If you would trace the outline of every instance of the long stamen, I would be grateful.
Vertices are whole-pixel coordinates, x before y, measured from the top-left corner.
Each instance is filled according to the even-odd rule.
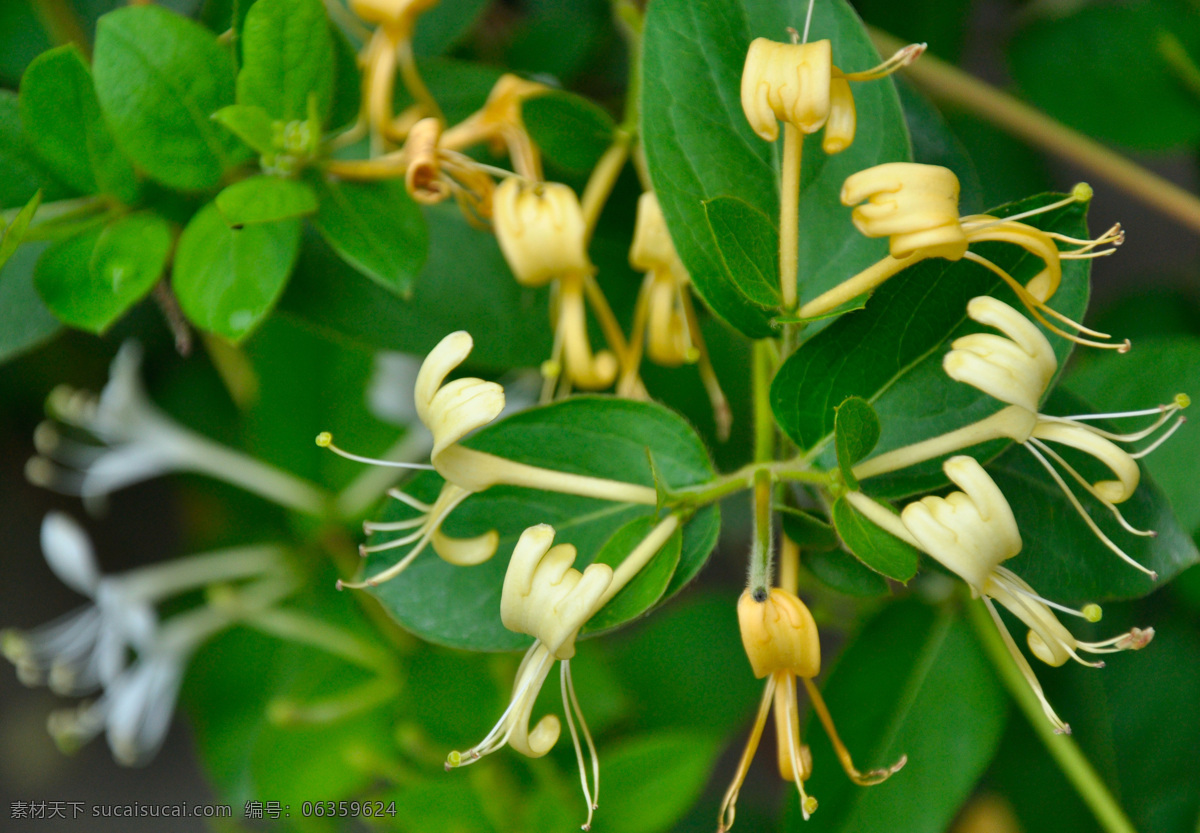
[[[925,43],[910,44],[900,49],[887,59],[875,67],[864,71],[844,74],[846,80],[855,82],[873,80],[887,76],[914,62],[923,54],[927,47]]]
[[[804,787],[804,769],[800,756],[798,733],[791,728],[791,715],[795,714],[798,709],[793,675],[783,672],[775,672],[775,676],[783,675],[785,711],[787,711],[789,724],[786,733],[788,745],[788,754],[790,759],[794,780],[800,795],[800,806],[803,819],[808,821],[817,808],[817,801],[814,797],[807,794]],[[776,720],[780,719],[777,711]]]
[[[1039,461],[1060,487],[1080,516],[1094,533],[1105,545],[1122,559],[1140,571],[1146,574],[1153,580],[1157,580],[1157,573],[1143,566],[1129,556],[1104,533],[1086,511],[1077,498],[1051,464],[1045,458],[1032,443],[1037,441],[1033,441],[1022,444]]]
[[[1093,335],[1099,338],[1111,338],[1111,336],[1088,328],[1076,322],[1034,298],[1025,288],[1004,270],[989,260],[968,250],[963,257],[987,268],[1003,280],[1016,294],[1022,303],[1037,321],[1054,333],[1078,344],[1105,349],[1114,349],[1122,353],[1127,352],[1132,347],[1128,339],[1121,343],[1106,343],[1085,339],[1065,331],[1046,319],[1043,312],[1063,322],[1078,332]]]
[[[406,493],[396,488],[392,488],[387,491],[387,495],[423,513],[426,513],[432,510],[432,505],[420,501],[412,497]]]
[[[1054,727],[1055,734],[1071,734],[1070,726],[1059,718],[1045,696],[1044,692],[1031,667],[1019,649],[995,608],[991,599],[985,596],[984,601],[993,620],[1011,656],[1041,704],[1045,714]]]
[[[1184,422],[1186,422],[1186,417],[1180,416],[1176,421],[1166,432],[1145,448],[1130,455],[1132,459],[1138,460],[1148,455],[1154,451],[1175,433]]]
[[[364,532],[368,534],[375,532],[404,530],[419,526],[426,521],[426,517],[415,517],[410,519],[396,522],[380,522],[364,521],[363,526]]]
[[[1190,397],[1181,393],[1175,396],[1171,404],[1158,406],[1141,410],[1077,415],[1055,418],[1072,421],[1106,420],[1163,414],[1164,418],[1154,425],[1160,425],[1165,418],[1176,411],[1190,407]],[[1117,438],[1113,434],[1110,439]]]
[[[370,546],[360,545],[359,550],[360,556],[364,557],[370,554],[400,547],[413,542],[421,538],[428,531],[425,529],[418,529],[417,531],[408,535],[379,544]]]
[[[331,432],[322,432],[316,438],[316,444],[320,447],[325,448],[346,459],[368,464],[389,467],[422,470],[435,470],[433,465],[398,461],[392,461],[362,456],[345,451],[333,444]]]
[[[774,675],[768,678],[752,730],[741,757],[732,782],[723,799],[719,814],[718,833],[726,833],[733,825],[735,818],[736,803],[740,790],[760,741],[765,727],[766,719],[773,702],[776,683],[776,679]]]
[[[1060,455],[1044,442],[1032,437],[1028,442],[1033,443],[1067,471],[1089,494],[1103,505],[1108,508],[1120,525],[1131,534],[1143,537],[1157,537],[1157,532],[1153,530],[1141,530],[1134,527],[1126,520],[1118,507],[1098,493],[1094,486],[1075,469]]]
[[[450,752],[445,763],[446,770],[472,764],[489,754],[503,747],[510,737],[515,725],[507,721],[513,710],[523,703],[531,685],[541,677],[540,668],[530,674],[525,673],[529,663],[541,644],[535,641],[527,651],[518,669],[517,677],[523,681],[514,692],[507,707],[497,722],[480,743],[464,752],[454,751]],[[547,652],[541,662],[553,662],[553,657]]]
[[[886,780],[905,765],[907,761],[907,754],[902,754],[895,764],[888,767],[861,772],[854,766],[851,755],[840,738],[835,728],[832,717],[820,692],[811,679],[805,677],[803,681],[813,706],[823,726],[848,777],[857,784],[864,786],[876,785]]]
[[[588,745],[592,758],[594,779],[596,783],[595,794],[589,788],[587,778],[587,769],[574,719],[577,715],[586,734],[586,726],[571,683],[569,660],[563,660],[560,664],[560,687],[564,710],[578,765],[582,790],[588,807],[587,819],[580,829],[590,831],[594,811],[597,807],[598,789],[598,764],[594,748],[588,734]]]
[[[999,566],[994,569],[1001,578],[1010,579],[1006,584],[1006,588],[1015,595],[1020,595],[1039,602],[1058,611],[1081,618],[1094,623],[1100,621],[1102,617],[1102,610],[1100,606],[1094,603],[1089,603],[1079,610],[1073,609],[1045,598],[1030,589],[1021,582],[1010,580],[1016,576],[1006,568]]]
[[[1094,191],[1085,183],[1079,183],[1072,189],[1072,193],[1059,201],[1002,218],[991,218],[986,215],[979,215],[982,222],[978,224],[974,220],[962,223],[966,226],[970,226],[973,231],[983,229],[997,224],[1018,221],[1050,212],[1078,202],[1085,202],[1091,199]]]
[[[567,667],[567,685],[573,706],[576,711],[584,738],[589,750],[593,772],[592,810],[598,809],[599,781],[599,760],[593,739],[589,730],[578,702],[573,683],[573,675]]]

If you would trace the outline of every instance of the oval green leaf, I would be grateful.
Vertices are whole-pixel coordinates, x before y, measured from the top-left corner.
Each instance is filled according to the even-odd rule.
[[[274,119],[286,121],[307,119],[309,98],[314,97],[318,116],[323,122],[330,109],[334,77],[334,61],[333,42],[323,3],[319,0],[257,0],[247,13],[242,33],[242,65],[237,77],[236,94],[238,104],[261,107]]]
[[[580,570],[593,562],[617,532],[633,522],[655,515],[654,506],[619,503],[515,487],[497,486],[469,498],[444,522],[443,531],[452,537],[473,537],[494,529],[501,535],[497,553],[488,561],[475,567],[456,567],[424,551],[401,576],[370,590],[402,625],[430,642],[471,650],[515,650],[528,646],[531,637],[505,630],[499,615],[500,594],[509,557],[519,535],[530,525],[548,522],[557,532],[555,543],[572,543],[579,551],[573,567]],[[681,418],[659,405],[602,397],[578,397],[514,415],[479,432],[463,444],[527,464],[653,486],[645,448],[651,446],[659,472],[673,488],[709,481],[714,475],[703,444]],[[720,523],[718,507],[710,506],[696,513],[685,525],[678,565],[660,600],[668,598],[694,577],[713,549]],[[404,488],[418,500],[433,501],[441,487],[441,477],[423,472]],[[407,547],[376,553],[366,562],[364,575],[373,575],[406,555]],[[385,509],[381,519],[398,520],[413,516],[413,510],[393,500]],[[646,609],[626,609],[626,619]],[[376,535],[373,544],[395,537]]]
[[[311,187],[304,183],[261,174],[236,183],[222,190],[215,199],[215,204],[228,225],[233,228],[299,217],[314,213],[318,207],[317,198]]]
[[[850,489],[857,490],[858,482],[852,471],[853,465],[862,459],[873,450],[878,442],[881,430],[880,421],[874,410],[867,401],[857,396],[851,396],[844,400],[835,410],[835,443],[838,466],[845,483]]]
[[[833,524],[846,547],[866,565],[880,574],[905,583],[916,574],[921,554],[917,549],[893,536],[860,513],[843,497],[834,502],[832,513]]]
[[[183,232],[178,244],[172,283],[183,312],[199,328],[238,341],[249,335],[273,307],[283,290],[299,251],[301,223],[297,218],[249,226],[239,230],[230,229],[214,202],[199,211]]]

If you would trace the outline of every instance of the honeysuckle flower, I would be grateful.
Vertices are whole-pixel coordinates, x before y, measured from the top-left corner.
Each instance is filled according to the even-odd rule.
[[[507,569],[501,596],[501,619],[508,629],[536,637],[518,668],[510,703],[494,727],[479,744],[463,752],[453,751],[447,756],[446,770],[469,765],[509,744],[527,757],[541,757],[551,750],[561,734],[561,724],[555,715],[545,715],[529,730],[532,709],[553,663],[559,660],[562,701],[579,768],[581,786],[589,811],[582,829],[589,830],[599,795],[599,764],[596,748],[577,699],[570,668],[578,631],[645,567],[679,527],[679,516],[669,515],[658,523],[615,569],[603,564],[591,564],[581,573],[572,566],[577,553],[572,545],[553,546],[555,530],[545,523],[527,528],[518,541]],[[590,784],[580,734],[589,753],[592,778]]]
[[[415,201],[428,205],[437,204],[453,194],[467,219],[481,222],[491,216],[494,183],[490,175],[470,157],[443,145],[443,122],[437,117],[427,117],[415,123],[409,131],[399,156],[404,168],[405,188]]]
[[[852,143],[856,126],[855,106],[849,82],[869,81],[884,77],[916,60],[924,52],[925,44],[909,44],[879,66],[862,72],[846,73],[833,65],[831,41],[823,40],[807,43],[780,43],[757,37],[750,45],[741,79],[741,100],[744,112],[753,130],[764,140],[774,142],[778,136],[778,122],[783,121],[808,134],[826,128],[822,149],[831,154],[842,151]]]
[[[453,539],[439,531],[444,519],[469,495],[502,484],[580,495],[605,500],[656,506],[658,496],[651,487],[558,471],[525,464],[460,445],[462,438],[495,420],[505,409],[505,392],[499,384],[469,376],[446,382],[446,377],[467,358],[474,344],[470,334],[460,330],[445,337],[427,356],[415,380],[414,401],[418,418],[434,437],[429,465],[361,457],[338,448],[327,431],[317,436],[317,444],[349,459],[381,466],[435,470],[447,481],[434,504],[427,504],[395,489],[388,494],[418,511],[419,516],[396,522],[364,524],[366,532],[414,530],[395,540],[359,548],[363,555],[413,544],[413,548],[397,563],[360,583],[339,582],[339,587],[359,588],[376,585],[397,576],[430,543],[438,554],[451,563],[465,565],[480,563],[493,555],[499,538],[493,530],[471,539]]]
[[[111,364],[109,381],[98,396],[62,385],[51,391],[46,408],[53,421],[42,422],[34,432],[34,442],[39,454],[28,461],[25,475],[34,484],[93,502],[128,485],[175,471],[191,471],[217,478],[299,511],[320,515],[326,508],[326,498],[316,487],[290,474],[213,441],[175,422],[152,403],[140,382],[141,348],[133,341],[124,343]],[[82,441],[81,434],[96,439],[100,444]]]
[[[732,782],[725,795],[720,809],[718,831],[728,831],[734,823],[737,798],[764,730],[768,713],[773,707],[778,749],[778,761],[781,777],[794,782],[799,792],[802,815],[806,821],[817,808],[817,800],[806,792],[804,782],[811,776],[812,762],[809,748],[800,741],[796,678],[801,679],[846,773],[855,783],[866,786],[881,783],[905,765],[907,757],[903,756],[889,768],[860,772],[853,764],[850,754],[838,736],[828,709],[813,679],[820,673],[820,645],[817,627],[807,607],[795,594],[784,588],[745,590],[738,602],[738,619],[743,645],[755,676],[767,681],[755,722]]]
[[[485,142],[490,143],[494,152],[507,151],[515,172],[520,176],[532,181],[542,180],[540,155],[527,130],[522,117],[522,105],[529,99],[546,94],[551,90],[546,85],[506,73],[497,80],[482,108],[458,124],[446,130],[442,141],[445,147],[459,149]]]
[[[1182,393],[1170,404],[1142,411],[1061,417],[1039,413],[1038,407],[1058,369],[1052,346],[1036,325],[1014,308],[988,295],[971,299],[967,308],[969,318],[1002,331],[1003,336],[987,333],[970,334],[954,341],[942,364],[948,376],[991,395],[1010,406],[989,417],[941,436],[873,457],[854,468],[855,476],[866,478],[992,440],[1006,438],[1022,444],[1046,470],[1099,540],[1126,562],[1155,578],[1154,572],[1137,563],[1099,528],[1054,465],[1066,471],[1088,494],[1107,508],[1126,531],[1143,537],[1154,532],[1135,529],[1124,518],[1117,505],[1132,497],[1141,478],[1137,460],[1159,447],[1185,420],[1176,414],[1191,403]],[[1096,459],[1112,472],[1113,478],[1089,482],[1048,443],[1069,446]],[[1155,415],[1157,419],[1140,431],[1118,434],[1087,424],[1090,419],[1140,417]],[[1116,444],[1144,440],[1169,425],[1158,438],[1140,451],[1130,453]]]
[[[609,349],[593,353],[588,335],[586,313],[586,280],[596,271],[587,254],[587,228],[578,198],[572,188],[559,183],[533,183],[513,177],[506,180],[497,188],[493,203],[494,229],[501,249],[517,281],[525,286],[537,287],[555,281],[556,294],[555,363],[560,355],[568,377],[578,387],[593,390],[606,388],[614,382],[619,368],[617,357]]]
[[[26,685],[47,685],[59,695],[84,695],[112,682],[125,668],[131,651],[143,651],[157,639],[158,618],[154,605],[164,599],[208,583],[254,576],[281,567],[278,549],[270,546],[236,548],[138,568],[119,575],[102,575],[91,542],[82,528],[67,515],[53,511],[46,516],[41,527],[41,546],[49,567],[64,584],[89,599],[93,604],[27,632],[7,630],[0,634],[0,648],[17,669],[19,679]]]
[[[958,216],[959,181],[952,171],[943,167],[914,163],[886,163],[850,175],[842,186],[841,201],[855,207],[851,218],[860,232],[869,237],[888,237],[890,253],[885,258],[799,308],[804,318],[824,314],[877,286],[909,266],[931,257],[956,261],[964,258],[984,266],[1004,281],[1034,317],[1049,330],[1078,344],[1128,351],[1129,342],[1113,343],[1087,339],[1077,333],[1104,339],[1112,338],[1073,321],[1047,305],[1061,283],[1062,261],[1110,255],[1125,239],[1118,223],[1095,240],[1082,240],[1039,229],[1019,221],[1077,202],[1089,201],[1093,192],[1086,184],[1077,185],[1070,197],[1014,216],[999,218],[988,215]],[[972,243],[989,241],[1007,242],[1019,246],[1042,261],[1044,269],[1023,285],[994,263],[968,248]],[[1059,251],[1058,241],[1075,247]],[[1055,319],[1073,332],[1065,330],[1048,319]]]
[[[880,526],[927,553],[966,582],[984,600],[1014,660],[1038,698],[1048,719],[1058,732],[1069,733],[1070,727],[1055,714],[1030,666],[1017,647],[995,609],[993,601],[1003,604],[1029,628],[1028,643],[1033,654],[1047,664],[1059,666],[1069,658],[1096,668],[1104,665],[1080,658],[1079,651],[1102,654],[1143,648],[1154,637],[1153,629],[1136,629],[1107,640],[1093,643],[1078,641],[1059,623],[1053,609],[1095,622],[1101,618],[1100,606],[1090,603],[1077,611],[1041,597],[1029,585],[1001,564],[1021,552],[1022,540],[1016,520],[1002,492],[975,458],[960,455],[948,459],[943,467],[948,478],[961,489],[944,497],[930,496],[906,505],[898,517],[859,493],[851,494],[852,504]]]

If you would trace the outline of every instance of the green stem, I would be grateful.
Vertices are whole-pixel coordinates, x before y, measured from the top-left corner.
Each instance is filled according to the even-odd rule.
[[[247,617],[243,620],[244,624],[281,639],[315,647],[365,669],[389,676],[395,673],[391,657],[386,652],[341,628],[304,614],[281,608],[273,608]]]
[[[1132,824],[1096,771],[1070,736],[1055,733],[1039,702],[1010,656],[981,600],[975,599],[967,604],[969,619],[981,644],[1001,679],[1041,741],[1084,802],[1092,812],[1103,830],[1109,833],[1137,833]]]
[[[1015,136],[1083,167],[1128,194],[1200,233],[1200,198],[1015,98],[926,53],[921,59],[905,69],[907,75],[933,97],[968,110]],[[870,34],[877,47],[885,52],[901,47],[903,42],[886,33],[871,28]]]
[[[773,516],[771,508],[772,478],[769,469],[762,467],[754,471],[753,488],[754,545],[752,549],[749,573],[749,586],[751,590],[770,587],[773,561]],[[753,357],[754,435],[754,457],[757,464],[773,462],[775,450],[775,428],[769,401],[769,391],[773,366],[772,345],[766,340],[755,341]]]

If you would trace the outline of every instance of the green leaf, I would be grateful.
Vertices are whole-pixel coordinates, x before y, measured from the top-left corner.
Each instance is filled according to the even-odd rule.
[[[839,535],[849,550],[870,568],[887,577],[906,583],[916,574],[920,557],[918,550],[888,533],[860,513],[844,497],[836,499],[832,512],[832,519]]]
[[[678,566],[683,538],[677,529],[646,567],[585,624],[580,633],[589,633],[608,629],[635,617],[652,606],[661,598]],[[601,548],[593,563],[607,564],[616,569],[625,558],[656,526],[656,518],[647,515],[636,519],[617,530]]]
[[[471,568],[454,567],[430,552],[422,553],[401,576],[370,590],[402,625],[430,642],[472,650],[515,650],[527,646],[531,638],[504,629],[499,616],[500,591],[512,548],[525,527],[546,522],[557,530],[555,542],[575,544],[578,554],[573,567],[582,570],[595,559],[613,535],[633,521],[654,515],[654,506],[619,503],[515,487],[497,486],[468,498],[445,522],[442,530],[451,537],[473,537],[494,529],[501,535],[498,551],[487,563]],[[653,486],[645,448],[651,446],[657,467],[673,488],[706,482],[714,476],[705,449],[690,427],[677,415],[655,404],[602,397],[577,397],[511,416],[484,429],[463,444],[530,465]],[[698,512],[685,524],[679,564],[660,601],[670,597],[695,576],[713,549],[719,527],[719,510],[713,505]],[[404,489],[421,501],[432,501],[440,490],[442,479],[433,473],[421,473]],[[409,546],[372,554],[363,575],[373,575],[405,556]],[[391,521],[413,516],[414,510],[393,500],[381,517]],[[371,541],[379,543],[396,536],[377,534]],[[629,617],[643,611],[628,609]]]
[[[469,31],[480,18],[489,0],[442,0],[420,16],[413,39],[413,49],[417,55],[422,57],[439,55],[447,51]]]
[[[35,347],[55,334],[61,326],[57,319],[46,309],[35,288],[33,278],[36,264],[47,247],[45,243],[38,242],[21,246],[0,268],[0,362],[7,361]]]
[[[838,547],[838,537],[832,526],[824,520],[801,510],[789,507],[777,507],[785,535],[804,550],[829,550]]]
[[[76,190],[86,193],[101,191],[112,194],[125,203],[133,203],[137,197],[137,180],[131,164],[117,149],[101,114],[90,71],[76,47],[68,45],[44,53],[29,66],[22,80],[20,92],[20,109],[23,128],[36,144],[37,151],[56,174]]]
[[[647,10],[644,38],[642,129],[650,174],[674,241],[700,295],[719,315],[751,338],[771,335],[770,312],[761,308],[729,282],[715,256],[704,212],[704,202],[722,196],[739,198],[778,224],[778,173],[776,149],[752,133],[740,105],[740,81],[748,46],[754,35],[784,40],[787,26],[804,25],[807,0],[744,0],[736,3],[688,0],[656,0]],[[814,296],[881,257],[887,246],[859,235],[849,221],[849,209],[840,208],[839,193],[846,175],[876,164],[909,159],[908,137],[893,84],[887,80],[854,85],[859,128],[854,144],[841,154],[826,158],[815,135],[805,142],[800,210],[799,263],[802,296]],[[876,66],[879,59],[854,12],[842,0],[825,0],[815,5],[811,38],[832,38],[835,64],[848,72]]]
[[[320,206],[313,221],[328,243],[347,263],[380,285],[403,297],[410,297],[414,280],[429,252],[429,235],[422,214],[400,180],[374,183],[358,183],[318,180],[316,185]]]
[[[200,25],[154,5],[122,8],[102,17],[97,30],[93,71],[100,105],[119,147],[139,166],[160,183],[182,190],[205,190],[218,185],[225,170],[237,160],[234,139],[209,116],[234,101],[234,68],[230,52]]]
[[[22,129],[18,96],[10,91],[0,89],[0,170],[4,170],[4,176],[0,176],[0,209],[25,205],[38,190],[43,190],[43,200],[50,201],[60,199],[71,194],[71,189],[57,179],[34,150]]]
[[[780,306],[778,261],[779,237],[776,226],[767,215],[740,199],[729,197],[719,197],[704,203],[704,209],[715,250],[726,279],[739,290],[745,298],[765,309],[776,309]]]
[[[152,213],[136,213],[117,218],[102,228],[96,228],[55,244],[42,256],[35,273],[35,286],[47,306],[63,323],[100,335],[149,291],[162,273],[171,248],[172,236],[169,223]]]
[[[700,797],[720,751],[720,743],[714,733],[692,730],[667,729],[625,741],[605,751],[603,762],[603,786],[610,797],[603,802],[602,823],[605,830],[614,833],[658,833],[669,830]]]
[[[943,833],[971,792],[997,748],[1006,723],[1006,696],[969,628],[948,609],[934,610],[912,599],[892,604],[866,626],[839,660],[822,692],[841,736],[860,770],[893,764],[903,753],[909,757],[906,766],[884,783],[864,789],[847,779],[822,728],[812,715],[803,737],[812,749],[813,775],[805,787],[820,803],[804,829],[813,833],[892,833]],[[798,816],[794,789],[788,807]],[[787,829],[798,829],[798,820]]]
[[[1182,335],[1135,338],[1133,351],[1116,359],[1109,356],[1080,355],[1063,383],[1068,390],[1091,402],[1098,403],[1105,412],[1144,409],[1171,402],[1176,394],[1184,392],[1200,403],[1200,337]],[[1200,491],[1196,487],[1196,461],[1200,459],[1200,432],[1189,422],[1173,435],[1162,448],[1144,458],[1142,464],[1168,498],[1183,529],[1193,533],[1200,530]]]
[[[612,142],[616,126],[609,114],[586,98],[563,91],[554,91],[525,102],[522,106],[522,117],[532,138],[547,159],[572,173],[585,174],[591,171]]]
[[[242,36],[242,66],[237,76],[237,104],[262,107],[275,119],[286,121],[307,119],[309,96],[315,97],[317,112],[323,124],[330,108],[334,76],[333,43],[323,3],[319,0],[257,0],[247,13]]]
[[[852,471],[853,465],[861,460],[874,449],[879,439],[881,428],[878,417],[869,403],[860,397],[852,396],[844,400],[835,410],[835,444],[839,469],[847,487],[857,491],[858,482]]]
[[[1090,136],[1141,150],[1160,150],[1193,144],[1200,138],[1200,99],[1186,72],[1178,71],[1167,42],[1172,40],[1184,63],[1190,61],[1194,73],[1196,56],[1200,54],[1200,30],[1191,11],[1175,11],[1166,3],[1142,3],[1126,5],[1083,6],[1070,16],[1035,21],[1019,32],[1010,46],[1010,64],[1017,83],[1034,105]]]
[[[826,551],[802,549],[801,556],[802,564],[822,582],[832,588],[847,595],[862,597],[879,596],[889,592],[889,585],[883,577],[869,568],[851,554],[841,549],[833,549]]]
[[[26,232],[41,202],[41,193],[39,190],[7,225],[0,236],[0,269],[4,265],[22,243]]]
[[[311,187],[304,183],[265,175],[259,175],[236,183],[226,188],[217,195],[215,203],[224,220],[233,228],[299,217],[314,213],[318,207],[317,198]]]
[[[273,125],[270,115],[262,107],[241,105],[230,105],[219,110],[212,115],[213,119],[228,129],[250,147],[261,154],[275,153]]]
[[[1055,600],[1096,601],[1142,597],[1200,560],[1191,535],[1178,524],[1167,498],[1145,474],[1133,496],[1119,507],[1123,515],[1135,528],[1157,531],[1154,537],[1135,536],[1121,529],[1107,509],[1082,491],[1066,473],[1062,476],[1075,490],[1089,515],[1108,536],[1136,561],[1159,574],[1157,582],[1124,562],[1097,539],[1038,461],[1023,448],[1015,446],[987,467],[1006,497],[1022,530],[1023,550],[1004,564],[1032,585],[1042,595]],[[1049,414],[1082,414],[1096,412],[1088,404],[1064,391],[1056,391],[1043,408]],[[1054,448],[1091,481],[1105,478],[1107,469],[1060,446]],[[1099,421],[1088,423],[1111,431],[1115,427]],[[1170,449],[1157,452],[1171,454]]]
[[[448,333],[465,328],[475,337],[472,365],[500,370],[516,367],[536,367],[551,354],[551,337],[547,315],[547,291],[523,288],[514,280],[491,234],[469,227],[453,204],[425,210],[431,236],[430,257],[418,275],[411,299],[406,301],[363,276],[339,258],[317,234],[306,236],[303,253],[290,289],[281,303],[281,311],[328,336],[374,348],[426,354]]]
[[[987,269],[971,262],[929,259],[910,267],[878,287],[864,310],[843,317],[807,341],[783,364],[772,385],[771,404],[780,426],[803,449],[823,448],[833,436],[835,407],[849,396],[860,396],[873,406],[883,426],[877,451],[883,452],[953,430],[997,412],[1003,404],[970,386],[949,380],[941,369],[948,342],[967,333],[986,330],[966,317],[966,303],[977,295],[991,294],[1022,310],[1013,293]],[[900,497],[944,485],[939,459],[863,482],[864,488],[873,494]],[[1064,260],[1062,283],[1050,305],[1074,320],[1082,319],[1088,296],[1089,260]],[[1011,274],[1018,282],[1028,282],[1041,268],[1041,261],[1013,244],[976,244],[971,248]],[[1077,203],[1024,221],[1031,225],[1077,237],[1086,237],[1085,206]],[[992,210],[991,215],[1005,216],[1052,202],[1057,195],[1044,195]],[[1061,368],[1073,344],[1054,334],[1048,334]],[[986,447],[985,460],[1003,450],[1003,443]],[[832,467],[832,453],[821,458]]]
[[[185,316],[200,328],[239,341],[249,335],[273,307],[283,290],[299,252],[301,223],[296,219],[253,225],[240,230],[230,229],[214,202],[201,209],[184,230],[178,244],[172,283]]]

